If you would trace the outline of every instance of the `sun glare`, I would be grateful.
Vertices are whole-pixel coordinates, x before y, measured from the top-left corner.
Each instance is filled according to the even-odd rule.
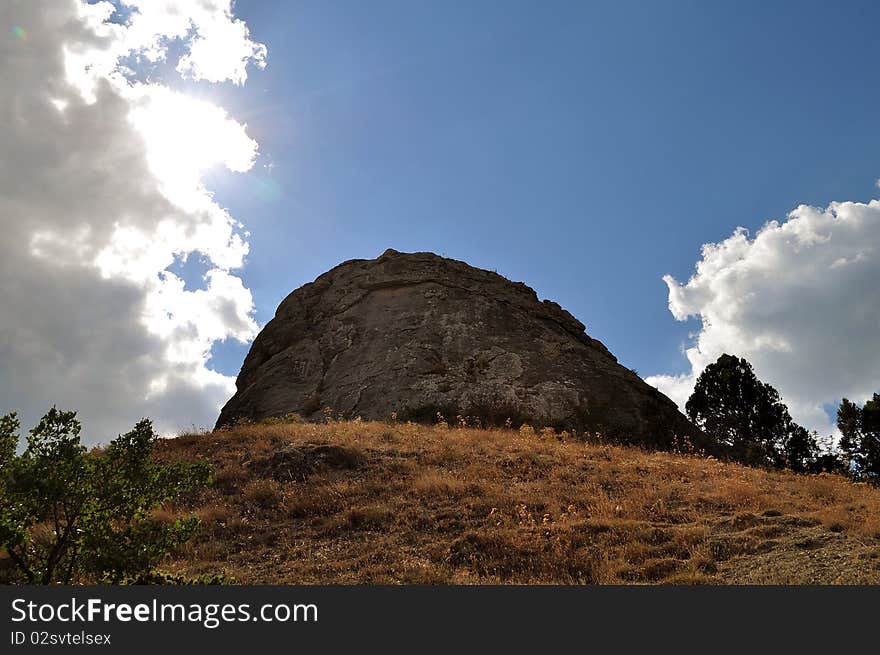
[[[147,150],[147,159],[152,171],[160,181],[166,194],[176,203],[189,206],[198,200],[192,196],[200,188],[202,175],[212,167],[221,165],[234,172],[246,172],[253,165],[258,145],[246,135],[245,126],[230,118],[223,109],[211,103],[160,86],[145,85],[139,88],[140,97],[129,118],[142,136]]]

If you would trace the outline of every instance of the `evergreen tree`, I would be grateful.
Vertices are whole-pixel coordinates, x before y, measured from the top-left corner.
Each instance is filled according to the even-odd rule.
[[[858,460],[858,456],[861,450],[861,408],[856,404],[844,398],[839,405],[837,412],[837,425],[841,435],[839,443],[839,447],[841,451],[848,460]]]
[[[786,467],[798,472],[805,472],[815,469],[821,453],[818,443],[818,436],[815,432],[811,433],[801,426],[791,421],[789,433],[784,443],[785,463]]]
[[[734,457],[742,462],[783,467],[789,464],[803,471],[815,457],[817,448],[814,436],[793,422],[776,389],[758,379],[751,366],[745,359],[724,353],[703,371],[697,381],[694,391],[686,405],[687,416],[710,437],[729,447]]]
[[[880,394],[875,393],[872,399],[866,402],[861,411],[861,453],[863,461],[863,467],[866,473],[876,480],[880,480]]]
[[[844,398],[840,403],[837,414],[837,424],[841,433],[840,448],[850,462],[855,462],[864,474],[874,481],[880,480],[880,394],[875,393],[872,399],[867,401],[863,407]]]

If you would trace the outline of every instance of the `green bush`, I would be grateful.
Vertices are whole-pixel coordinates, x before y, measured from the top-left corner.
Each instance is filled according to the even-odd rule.
[[[19,422],[14,412],[0,418],[0,541],[24,582],[31,584],[86,582],[121,582],[151,575],[156,564],[171,550],[192,537],[199,522],[195,517],[166,522],[153,518],[153,511],[184,493],[211,483],[211,470],[206,464],[181,462],[165,464],[154,461],[153,451],[157,436],[149,419],[139,421],[130,432],[118,436],[105,450],[89,452],[80,442],[81,425],[74,412],[57,410],[54,406],[29,433],[24,453],[17,455]]]
[[[304,420],[300,414],[292,412],[280,417],[268,417],[261,420],[259,425],[283,425],[304,423]]]

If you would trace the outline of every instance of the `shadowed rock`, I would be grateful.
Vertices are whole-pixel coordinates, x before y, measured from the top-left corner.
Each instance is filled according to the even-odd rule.
[[[478,418],[483,424],[524,423],[583,431],[598,431],[622,440],[666,447],[687,435],[697,447],[705,446],[703,435],[681,414],[673,402],[625,367],[598,341],[587,335],[583,324],[553,301],[540,301],[532,288],[497,274],[429,253],[404,254],[390,249],[375,260],[348,260],[290,294],[255,340],[236,381],[237,392],[220,413],[218,427],[243,419],[258,420],[294,412],[316,420],[325,406],[352,418],[383,419],[396,412],[401,419],[433,421],[439,410],[451,423],[457,414]]]

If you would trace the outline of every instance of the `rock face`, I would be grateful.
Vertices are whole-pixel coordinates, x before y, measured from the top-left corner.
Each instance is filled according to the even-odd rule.
[[[491,272],[430,253],[405,254],[390,249],[375,260],[348,260],[290,294],[255,340],[236,381],[237,392],[220,413],[218,427],[243,418],[255,420],[296,412],[308,418],[320,418],[324,406],[351,417],[386,419],[395,411],[401,419],[432,421],[439,410],[452,423],[457,414],[479,418],[483,423],[527,422],[532,425],[601,432],[623,440],[659,446],[670,446],[674,437],[688,435],[697,446],[705,445],[703,435],[680,413],[674,403],[621,364],[601,343],[587,335],[583,324],[553,301],[540,301],[532,289]]]

